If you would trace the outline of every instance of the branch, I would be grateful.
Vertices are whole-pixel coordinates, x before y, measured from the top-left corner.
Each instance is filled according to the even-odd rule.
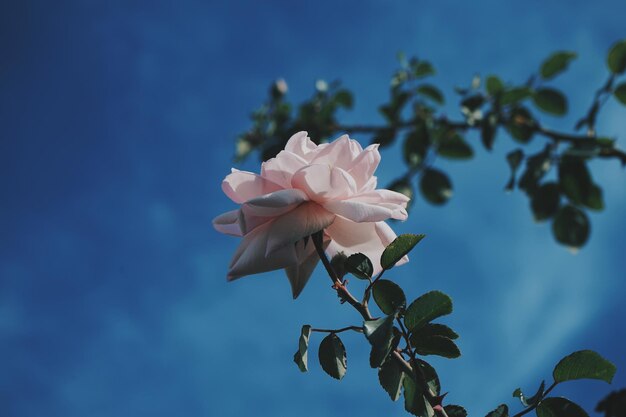
[[[361,333],[363,332],[363,328],[358,326],[348,326],[340,329],[327,329],[311,328],[312,333],[313,332],[334,333],[340,333],[346,331],[352,330]]]
[[[558,383],[554,382],[542,395],[541,400],[538,401],[530,407],[527,408],[518,413],[511,417],[520,417],[530,412],[535,409],[544,398],[555,388]]]

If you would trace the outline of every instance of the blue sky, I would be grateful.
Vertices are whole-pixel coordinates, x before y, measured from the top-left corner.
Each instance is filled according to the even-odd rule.
[[[295,101],[309,95],[317,78],[340,79],[356,93],[356,109],[344,115],[345,122],[379,122],[376,107],[385,99],[397,49],[432,60],[439,72],[433,80],[448,94],[450,117],[456,117],[452,86],[467,83],[474,73],[499,73],[507,81],[523,81],[553,49],[572,49],[580,53],[571,70],[553,84],[568,92],[573,115],[564,119],[544,118],[550,127],[569,128],[587,107],[594,90],[606,77],[604,57],[611,43],[626,36],[623,23],[624,2],[510,2],[506,1],[440,2],[384,1],[308,2],[4,2],[0,8],[0,189],[4,197],[0,209],[0,350],[4,359],[0,380],[0,411],[9,416],[238,416],[254,414],[279,416],[402,415],[402,405],[390,403],[367,364],[367,348],[360,335],[346,336],[349,370],[343,381],[330,380],[312,360],[309,374],[303,376],[291,361],[301,324],[336,328],[358,322],[358,315],[338,303],[319,269],[298,301],[291,300],[289,285],[280,272],[225,283],[226,266],[238,240],[217,234],[209,223],[214,216],[233,207],[218,186],[232,165],[233,138],[248,126],[247,114],[264,99],[269,81],[284,76]],[[626,387],[626,332],[619,322],[626,316],[624,271],[626,175],[616,162],[594,164],[594,176],[605,186],[606,212],[594,216],[591,242],[575,256],[553,242],[547,225],[533,223],[524,196],[501,192],[508,174],[503,155],[514,146],[500,135],[492,155],[477,148],[477,157],[470,163],[443,163],[455,183],[455,197],[445,208],[433,208],[418,200],[407,222],[392,225],[399,232],[428,233],[408,264],[392,274],[413,297],[436,287],[454,296],[456,313],[447,320],[460,334],[461,360],[435,360],[451,402],[463,404],[478,417],[503,402],[513,403],[510,393],[519,386],[532,391],[562,355],[584,348],[597,350],[619,365],[614,388]],[[580,401],[589,411],[611,388],[599,382],[580,382],[558,391]],[[625,109],[611,102],[598,121],[606,135],[626,137]],[[392,179],[399,156],[395,149],[384,150],[379,176],[383,185]],[[257,171],[259,163],[250,159],[242,168]]]

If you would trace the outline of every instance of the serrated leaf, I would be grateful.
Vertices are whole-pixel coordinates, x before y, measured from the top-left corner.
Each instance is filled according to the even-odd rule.
[[[459,349],[451,339],[443,336],[428,336],[430,337],[415,338],[415,345],[413,346],[416,353],[423,356],[430,355],[436,355],[451,359],[460,357],[461,353]]]
[[[357,253],[348,257],[344,264],[346,272],[350,273],[356,277],[360,279],[366,280],[372,277],[373,270],[373,266],[371,260],[365,255],[361,253]]]
[[[588,417],[588,414],[578,405],[565,398],[559,397],[550,397],[545,399],[537,406],[536,411],[537,417]]]
[[[405,324],[410,332],[416,331],[426,324],[437,318],[452,313],[452,301],[449,296],[439,291],[431,291],[421,296],[412,302],[406,311],[404,319]]]
[[[390,315],[376,320],[368,320],[364,322],[364,334],[365,336],[372,346],[370,357],[370,365],[372,368],[376,368],[382,365],[392,348],[394,339],[393,324],[396,315]]]
[[[577,57],[577,53],[566,51],[561,51],[553,54],[542,63],[540,71],[541,75],[543,79],[550,79],[567,69],[571,61]]]
[[[579,209],[571,205],[565,205],[560,208],[555,217],[552,227],[553,233],[557,241],[571,248],[577,249],[585,244],[589,237],[590,233],[590,224],[587,215]]]
[[[424,387],[417,384],[412,378],[407,376],[403,379],[403,383],[405,402],[405,410],[414,415],[420,417],[433,417],[435,414],[429,402],[425,398],[423,394],[424,390]]]
[[[621,83],[614,89],[613,93],[616,98],[621,104],[626,105],[626,83]]]
[[[448,417],[467,417],[467,412],[463,407],[456,405],[447,405],[443,408]]]
[[[424,234],[404,234],[400,235],[386,247],[381,256],[380,262],[383,269],[390,269],[399,261],[412,250],[414,246],[418,244],[425,236]]]
[[[416,89],[416,93],[428,98],[433,101],[441,105],[443,105],[445,101],[443,93],[436,87],[430,84],[423,84]]]
[[[398,285],[393,282],[388,280],[380,279],[372,286],[372,293],[376,303],[383,313],[388,315],[392,314],[400,308],[404,308],[406,305],[406,298],[404,292]]]
[[[299,346],[298,350],[294,355],[294,361],[302,372],[307,372],[308,368],[308,348],[309,340],[311,332],[311,325],[304,325],[301,329],[301,334],[299,338]]]
[[[548,182],[541,185],[537,190],[533,192],[531,200],[531,208],[536,221],[543,221],[555,215],[559,207],[560,201],[560,195],[559,186],[553,182]]]
[[[430,203],[436,205],[441,205],[447,202],[453,193],[452,188],[452,183],[446,174],[438,170],[429,168],[424,170],[420,182],[420,190],[425,199]]]
[[[508,406],[504,404],[502,404],[492,411],[487,414],[486,417],[508,417],[509,413]]]
[[[622,40],[614,44],[610,50],[607,57],[607,64],[609,68],[612,72],[616,74],[620,74],[626,71],[626,40]]]
[[[593,379],[602,380],[610,384],[616,371],[615,365],[594,351],[588,350],[582,350],[571,354],[563,358],[554,368],[553,375],[555,382],[562,382],[579,379]]]
[[[568,109],[567,100],[565,96],[558,90],[550,88],[540,88],[533,95],[533,103],[541,110],[552,115],[561,116],[566,114]]]
[[[435,369],[427,362],[421,359],[417,358],[416,360],[421,369],[424,376],[424,379],[430,391],[436,395],[440,395],[441,391],[441,386],[439,378],[437,373]]]
[[[396,360],[387,360],[381,366],[378,373],[379,381],[384,390],[388,393],[392,401],[396,401],[400,397],[401,393],[402,385],[405,376]]]
[[[339,380],[343,378],[347,369],[347,359],[345,347],[339,337],[335,334],[331,333],[322,340],[319,347],[318,357],[323,370],[332,377]]]
[[[442,324],[433,323],[429,323],[416,330],[411,334],[411,341],[413,344],[414,338],[437,336],[442,336],[451,339],[456,339],[459,337],[457,333],[453,331],[450,327]]]
[[[495,75],[491,75],[486,78],[486,84],[485,82],[487,92],[492,96],[496,95],[500,93],[504,90],[504,85],[500,79],[496,76]]]

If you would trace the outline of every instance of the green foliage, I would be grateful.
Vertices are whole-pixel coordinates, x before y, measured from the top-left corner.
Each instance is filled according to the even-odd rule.
[[[538,403],[543,397],[545,389],[545,381],[542,381],[538,389],[534,395],[530,397],[526,397],[519,387],[513,392],[513,396],[518,398],[524,407],[532,406]]]
[[[345,266],[346,272],[350,273],[356,277],[360,279],[366,280],[372,277],[373,267],[371,260],[365,255],[361,253],[357,253],[348,257],[344,264]]]
[[[481,140],[484,146],[488,150],[492,150],[496,135],[497,128],[499,120],[497,115],[492,112],[488,112],[482,120],[481,129]]]
[[[509,191],[513,190],[515,185],[515,179],[517,171],[524,157],[524,153],[521,149],[517,149],[507,154],[506,159],[511,171],[510,179],[505,187],[506,190]]]
[[[394,360],[386,360],[379,369],[378,376],[380,384],[390,397],[392,401],[396,401],[400,396],[403,383],[405,376],[397,362]]]
[[[605,417],[622,417],[626,415],[626,388],[618,391],[613,391],[597,404],[595,411],[604,413]]]
[[[379,279],[372,287],[372,293],[376,303],[382,312],[388,315],[395,313],[397,310],[406,306],[406,298],[402,289],[395,283],[389,280]]]
[[[420,123],[406,135],[403,146],[403,156],[407,165],[411,167],[416,167],[420,165],[426,157],[430,144],[430,135],[425,123]]]
[[[547,80],[552,78],[567,69],[571,61],[577,57],[577,53],[566,51],[561,51],[552,54],[549,58],[544,61],[541,66],[540,73],[542,78]]]
[[[467,417],[467,411],[463,407],[456,405],[445,405],[444,409],[448,417]]]
[[[549,88],[540,88],[533,95],[533,102],[539,109],[549,114],[558,116],[562,116],[566,114],[568,109],[567,100],[561,92],[555,89]]]
[[[590,174],[585,163],[582,159],[573,157],[563,157],[559,164],[559,184],[564,193],[574,205],[584,205],[592,209],[601,210],[604,206],[601,190],[593,182]]]
[[[492,411],[487,414],[486,417],[509,417],[509,412],[508,407],[506,404],[502,404]]]
[[[622,40],[614,44],[611,48],[608,54],[607,59],[607,64],[609,69],[615,74],[620,74],[626,71],[626,40]]]
[[[452,301],[450,297],[439,291],[431,291],[414,300],[409,306],[406,311],[404,319],[405,324],[410,332],[414,332],[426,324],[437,318],[452,313]]]
[[[519,103],[532,96],[532,90],[527,87],[515,87],[505,90],[501,98],[501,105],[509,105]]]
[[[432,168],[424,169],[420,182],[420,190],[425,199],[432,204],[437,205],[441,205],[446,203],[452,195],[452,183],[446,174],[438,170]]]
[[[439,135],[437,152],[440,156],[451,159],[462,160],[471,159],[474,154],[473,150],[469,144],[457,133],[455,131],[446,129],[444,134]]]
[[[414,338],[415,345],[413,346],[416,353],[420,355],[435,355],[447,358],[458,358],[461,354],[460,350],[452,340],[443,336],[430,336],[428,337]]]
[[[299,340],[299,346],[298,350],[294,355],[294,361],[302,372],[306,372],[308,369],[308,348],[309,340],[311,332],[311,325],[304,325],[301,330],[301,334]]]
[[[571,248],[579,248],[585,244],[589,237],[590,233],[590,225],[587,215],[581,210],[571,205],[565,205],[560,208],[556,214],[552,227],[553,233],[557,241]]]
[[[429,99],[438,104],[442,105],[445,103],[445,99],[443,93],[436,87],[430,84],[423,84],[416,89],[416,93],[417,93]]]
[[[490,95],[494,96],[499,94],[503,92],[504,90],[504,85],[502,81],[498,77],[494,75],[491,75],[486,78],[485,86],[486,84],[486,90]]]
[[[517,107],[511,110],[509,120],[506,126],[507,131],[515,141],[524,144],[529,143],[533,136],[536,128],[536,123],[531,114],[525,107]]]
[[[560,193],[559,186],[554,182],[548,182],[543,184],[532,193],[531,202],[531,208],[536,221],[541,221],[553,217],[556,213],[560,204]]]
[[[554,382],[562,382],[580,379],[593,379],[602,380],[610,384],[616,371],[616,366],[595,352],[590,350],[583,350],[571,354],[563,358],[555,367],[553,373]]]
[[[433,417],[435,413],[432,407],[423,394],[424,388],[421,384],[417,384],[415,380],[409,377],[403,378],[403,383],[405,403],[405,410],[414,415],[420,417]]]
[[[375,368],[381,366],[394,346],[394,336],[393,325],[395,317],[394,314],[375,320],[371,320],[365,321],[363,327],[365,336],[372,346],[370,357],[370,367]]]
[[[436,371],[429,363],[421,359],[416,359],[416,362],[420,368],[425,380],[427,387],[436,395],[441,395],[441,385],[440,380]]]
[[[545,399],[537,406],[536,411],[537,417],[588,417],[588,414],[578,405],[565,398],[559,397],[551,397]]]
[[[382,253],[380,262],[383,269],[390,269],[414,248],[426,235],[421,234],[401,234],[389,244]]]
[[[422,337],[441,336],[451,339],[456,339],[459,337],[457,333],[453,331],[450,327],[442,324],[430,323],[425,325],[413,332],[411,339]]]
[[[620,84],[615,88],[613,93],[616,98],[621,104],[626,105],[626,82]]]
[[[332,377],[339,380],[343,378],[347,369],[347,359],[345,347],[339,337],[335,333],[331,333],[321,341],[318,354],[320,364],[325,372]]]

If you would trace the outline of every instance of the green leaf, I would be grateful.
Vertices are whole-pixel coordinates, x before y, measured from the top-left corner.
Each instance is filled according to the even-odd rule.
[[[564,156],[559,163],[559,169],[558,173],[560,186],[565,194],[573,204],[586,206],[593,209],[600,210],[604,207],[602,196],[602,191],[598,186],[593,183],[590,173],[585,163],[581,158],[569,156]]]
[[[553,54],[547,59],[542,63],[540,71],[542,78],[547,80],[552,78],[567,69],[571,61],[577,57],[577,53],[566,51],[561,51]]]
[[[533,98],[533,102],[540,110],[553,115],[561,116],[567,113],[568,106],[566,97],[558,90],[550,88],[541,88],[534,93]]]
[[[531,208],[536,221],[540,221],[545,220],[555,215],[559,207],[560,201],[560,195],[559,186],[553,182],[548,182],[543,184],[532,194],[531,203]]]
[[[486,89],[489,94],[493,96],[498,94],[502,92],[504,89],[504,85],[500,79],[496,76],[495,75],[491,75],[486,78]]]
[[[417,124],[414,130],[410,131],[405,138],[403,145],[403,154],[405,162],[411,167],[416,167],[423,161],[428,151],[430,145],[429,132],[424,122]]]
[[[523,393],[519,387],[513,393],[513,397],[517,397],[525,408],[533,405],[537,403],[541,399],[544,394],[545,385],[545,381],[542,381],[536,393],[532,397],[528,398]]]
[[[388,314],[386,315],[393,314],[397,309],[406,307],[406,299],[403,290],[396,284],[391,281],[382,279],[379,280],[373,285],[372,290],[373,296],[376,303],[383,313]]]
[[[451,339],[456,339],[460,336],[449,327],[443,324],[429,323],[418,329],[411,334],[411,342],[413,343],[416,338],[424,338],[434,336],[442,336]]]
[[[547,144],[544,150],[527,158],[526,163],[526,168],[520,179],[518,184],[519,188],[530,194],[538,187],[538,183],[551,168],[551,148]]]
[[[319,361],[324,371],[334,378],[339,380],[343,378],[347,369],[347,358],[345,348],[339,337],[335,334],[331,333],[322,340],[320,344],[318,353]]]
[[[543,400],[536,409],[537,417],[588,417],[588,414],[578,405],[565,398],[559,397],[550,397]]]
[[[401,234],[389,244],[382,253],[380,262],[383,269],[390,269],[407,254],[426,236],[423,234]]]
[[[560,208],[555,217],[552,227],[553,234],[558,242],[575,249],[584,245],[588,239],[590,234],[590,226],[589,221],[585,213],[579,209],[571,205],[567,205]]]
[[[554,381],[558,383],[578,379],[593,379],[602,380],[610,384],[616,371],[615,365],[595,352],[590,350],[582,350],[571,354],[563,358],[555,367],[553,373]]]
[[[517,171],[524,157],[524,153],[521,149],[517,149],[507,154],[506,159],[511,171],[510,179],[504,189],[511,192],[514,188],[515,184],[515,179]]]
[[[403,383],[405,402],[405,410],[414,415],[420,417],[433,417],[435,413],[430,404],[425,398],[423,394],[424,390],[423,386],[419,385],[410,377],[406,377],[403,379]]]
[[[420,190],[425,199],[432,204],[437,205],[445,204],[453,194],[451,182],[447,175],[440,171],[430,168],[424,170],[420,182]]]
[[[335,102],[339,105],[344,107],[348,109],[352,109],[353,107],[354,102],[353,95],[350,91],[343,89],[338,91],[337,92],[334,98]]]
[[[515,87],[505,91],[502,96],[501,100],[501,104],[504,105],[514,104],[522,101],[526,99],[532,95],[532,91],[527,87]]]
[[[307,372],[308,368],[308,345],[311,332],[311,325],[304,325],[301,330],[301,334],[299,340],[299,346],[298,350],[294,355],[294,361],[302,372]]]
[[[467,417],[467,412],[463,407],[456,405],[445,405],[444,409],[448,417]]]
[[[443,105],[445,101],[443,94],[438,88],[430,84],[423,84],[416,89],[416,93],[428,98],[433,101],[441,105]]]
[[[364,322],[364,332],[365,336],[372,346],[370,357],[370,365],[372,368],[376,368],[382,365],[392,348],[394,340],[393,323],[396,315],[390,315],[376,320],[369,320]]]
[[[404,319],[405,324],[410,332],[416,331],[426,324],[437,318],[452,313],[452,301],[449,296],[439,291],[431,291],[421,296],[412,302],[407,309]]]
[[[512,138],[518,142],[525,144],[531,140],[535,131],[536,123],[531,114],[525,107],[518,107],[511,111],[508,123],[506,124],[506,128]]]
[[[618,417],[626,415],[626,388],[620,390],[611,392],[598,403],[595,410],[600,413],[604,413],[606,416],[613,417]]]
[[[485,116],[482,120],[481,133],[481,140],[484,146],[488,151],[492,150],[494,141],[495,141],[498,122],[498,118],[496,114],[489,112]]]
[[[379,369],[378,375],[379,381],[384,390],[388,393],[392,401],[396,401],[400,397],[403,380],[405,376],[396,360],[386,360]]]
[[[441,386],[439,378],[435,369],[427,362],[421,359],[417,358],[416,360],[424,375],[424,379],[429,389],[437,395],[440,395],[441,391]]]
[[[616,98],[621,104],[626,105],[626,82],[620,84],[614,89],[613,93]]]
[[[416,61],[412,60],[411,65],[413,72],[413,76],[417,78],[421,78],[429,76],[434,75],[436,71],[430,62],[426,61]]]
[[[416,353],[420,355],[435,355],[447,358],[457,358],[461,356],[460,350],[452,340],[443,336],[429,336],[431,337],[415,338],[415,345],[413,346]]]
[[[487,414],[486,417],[507,417],[509,416],[509,412],[508,407],[506,404],[502,404],[492,411]]]
[[[467,109],[470,113],[480,108],[485,102],[485,97],[481,94],[475,94],[464,98],[461,102],[461,107]]]
[[[357,253],[348,257],[344,264],[346,271],[350,273],[356,277],[360,279],[366,280],[372,277],[373,270],[373,266],[371,260],[365,255],[361,253]]]
[[[612,73],[620,74],[626,71],[626,40],[622,40],[614,44],[610,50],[608,54],[607,60],[607,64]]]
[[[450,133],[444,134],[439,139],[439,145],[437,149],[438,155],[451,159],[464,160],[473,158],[473,150],[469,144],[457,133],[451,130]]]

